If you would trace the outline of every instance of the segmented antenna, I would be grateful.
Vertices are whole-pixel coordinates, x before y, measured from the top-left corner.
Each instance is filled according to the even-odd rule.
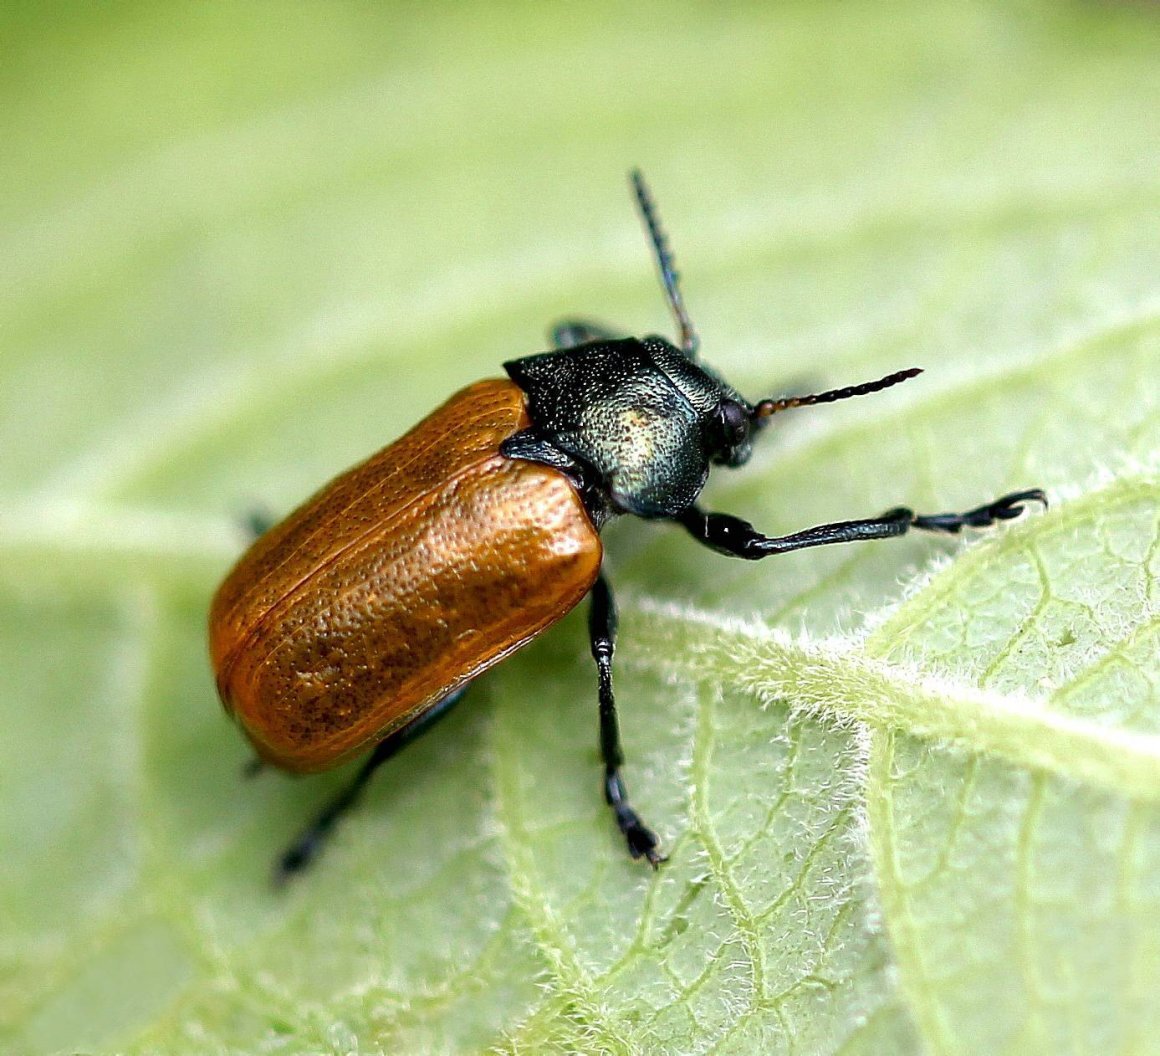
[[[886,376],[878,380],[815,394],[785,398],[776,400],[769,399],[761,401],[754,406],[752,417],[755,421],[766,418],[781,411],[803,406],[835,402],[847,398],[864,395],[880,391],[914,377],[923,372],[921,368],[910,368]]]
[[[640,170],[633,169],[630,176],[639,211],[646,226],[659,268],[666,297],[680,332],[680,346],[689,359],[695,359],[699,348],[699,338],[685,307],[679,288],[679,275],[675,268],[673,257],[668,247],[667,239],[661,227],[654,202]]]

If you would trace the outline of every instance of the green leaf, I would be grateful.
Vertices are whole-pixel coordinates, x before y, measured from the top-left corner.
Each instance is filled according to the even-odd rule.
[[[1139,1053],[1160,1051],[1160,709],[1157,606],[1160,421],[1160,191],[1153,102],[1160,87],[1160,24],[1148,5],[880,5],[843,5],[368,7],[353,4],[10,6],[0,16],[0,335],[0,1051],[19,1053]],[[240,777],[248,749],[217,706],[203,640],[207,599],[243,543],[247,510],[283,511],[503,359],[540,349],[547,322],[587,314],[640,332],[670,327],[623,180],[632,164],[650,175],[710,362],[750,396],[853,383],[919,364],[924,377],[874,398],[782,415],[748,468],[713,480],[705,500],[777,534],[907,504],[926,512],[968,508],[1017,487],[1047,487],[1052,509],[959,541],[924,537],[806,551],[757,565],[717,558],[671,527],[623,522],[605,533],[622,615],[616,682],[633,799],[671,856],[656,875],[630,861],[599,794],[594,675],[579,612],[475,685],[465,705],[387,768],[314,870],[280,893],[268,884],[273,857],[350,770],[300,781]]]

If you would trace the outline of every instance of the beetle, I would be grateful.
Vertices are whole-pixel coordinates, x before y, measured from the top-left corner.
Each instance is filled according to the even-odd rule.
[[[209,617],[210,650],[220,699],[250,739],[260,761],[297,773],[326,769],[370,750],[353,780],[290,845],[275,867],[282,880],[305,867],[381,765],[452,709],[474,678],[527,643],[588,597],[590,646],[596,669],[603,793],[631,855],[657,866],[664,860],[658,838],[629,803],[612,677],[618,613],[602,564],[601,530],[619,515],[677,522],[697,541],[721,554],[752,560],[814,546],[900,536],[914,529],[952,534],[1020,516],[1029,502],[1047,503],[1040,488],[1017,491],[963,513],[922,515],[900,506],[874,518],[828,523],[780,537],[765,536],[739,517],[703,510],[696,502],[713,465],[740,467],[749,460],[754,438],[777,412],[877,392],[921,373],[914,367],[865,383],[808,395],[750,402],[698,360],[699,338],[684,304],[672,255],[643,176],[635,170],[629,178],[680,339],[626,337],[587,320],[564,320],[552,330],[552,349],[506,362],[507,378],[481,381],[460,391],[398,440],[334,480],[281,522],[259,535],[216,591]]]

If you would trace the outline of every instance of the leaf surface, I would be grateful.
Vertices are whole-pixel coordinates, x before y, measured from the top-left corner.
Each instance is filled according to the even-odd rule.
[[[400,5],[60,6],[53,20],[10,9],[0,89],[0,531],[0,1050],[16,1053],[1142,1053],[1160,1050],[1153,982],[1160,972],[1160,684],[1157,623],[1160,322],[1156,98],[1160,83],[1160,24],[1147,6],[865,4],[670,6],[413,10]],[[757,565],[717,558],[668,525],[616,524],[606,535],[622,616],[616,681],[633,801],[661,834],[671,859],[655,876],[628,859],[599,795],[594,684],[580,612],[475,685],[465,705],[385,770],[314,871],[282,893],[267,884],[273,856],[350,771],[299,781],[240,778],[247,748],[219,712],[205,655],[204,612],[254,507],[283,512],[461,386],[542,345],[547,322],[585,314],[641,332],[669,328],[623,180],[632,164],[650,175],[710,362],[751,397],[864,381],[915,364],[924,377],[876,398],[781,415],[749,467],[713,479],[704,500],[777,534],[907,504],[925,512],[968,508],[1013,488],[1045,486],[1053,507],[985,535],[820,548]]]

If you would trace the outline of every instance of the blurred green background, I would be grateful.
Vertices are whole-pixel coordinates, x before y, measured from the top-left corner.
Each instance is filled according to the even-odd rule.
[[[0,9],[0,1010],[0,1050],[7,1052],[1089,1052],[1160,1052],[1154,985],[1160,974],[1160,830],[1152,807],[1007,762],[974,764],[920,738],[883,764],[882,744],[843,724],[839,692],[812,718],[747,682],[741,656],[685,678],[664,669],[661,620],[750,615],[777,629],[895,659],[890,642],[861,636],[909,591],[927,638],[897,632],[906,663],[976,689],[1041,698],[1155,749],[1157,368],[1160,364],[1160,16],[1148,3],[659,3],[4,4]],[[928,373],[892,393],[790,417],[746,471],[712,483],[709,501],[779,533],[909,503],[926,510],[966,508],[1016,486],[1048,486],[1056,509],[1013,530],[960,574],[958,544],[923,539],[797,555],[763,568],[719,559],[663,525],[621,524],[609,532],[610,566],[625,607],[618,684],[632,789],[673,856],[657,877],[627,860],[599,797],[594,684],[581,618],[573,616],[478,686],[458,714],[389,769],[314,874],[277,895],[266,884],[272,855],[343,776],[242,783],[245,743],[220,715],[205,658],[203,614],[215,584],[245,543],[240,520],[251,507],[281,512],[502,360],[542,349],[552,320],[587,314],[634,332],[671,329],[624,178],[633,165],[651,178],[710,362],[751,397],[857,382],[915,364]],[[882,867],[917,849],[929,860],[932,898],[889,887]],[[913,585],[934,560],[960,595]],[[899,781],[891,843],[884,842],[882,789]],[[1065,893],[1036,884],[1095,862]],[[922,795],[902,783],[931,764],[940,768]],[[1033,601],[1049,581],[1067,613]],[[1051,857],[1030,853],[1036,831],[1051,836]]]

